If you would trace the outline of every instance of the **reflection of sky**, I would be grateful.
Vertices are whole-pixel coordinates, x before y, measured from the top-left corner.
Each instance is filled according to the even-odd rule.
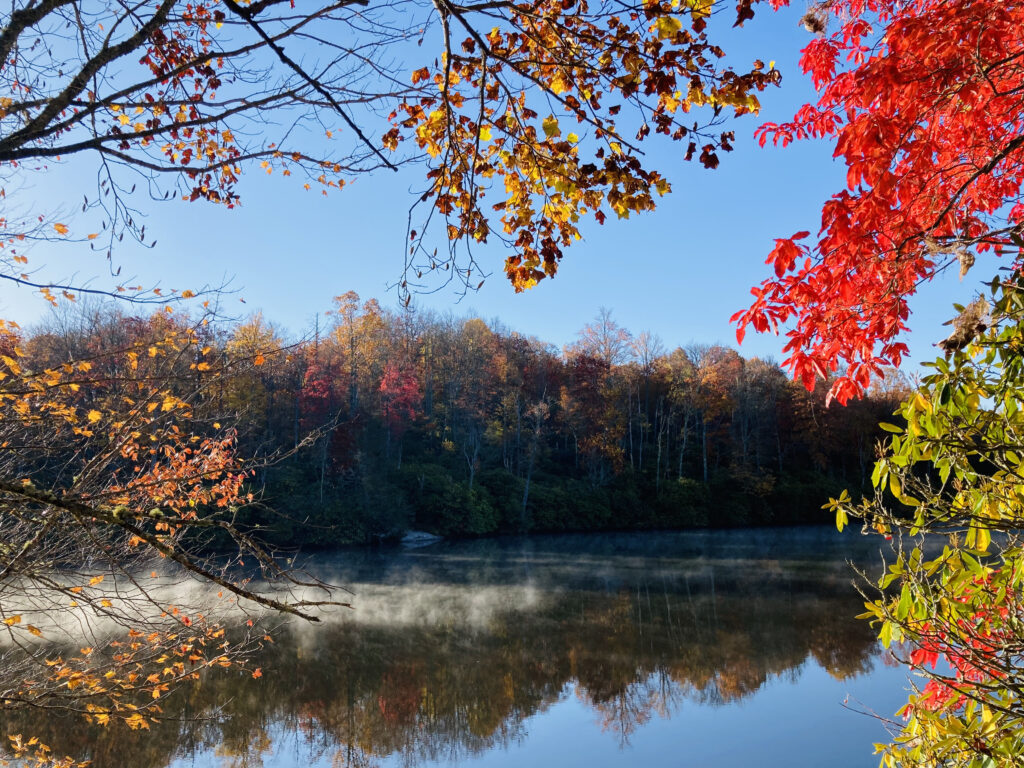
[[[873,768],[877,763],[872,744],[888,740],[882,721],[862,712],[892,713],[904,702],[905,672],[900,668],[877,664],[870,674],[839,682],[830,676],[811,660],[791,674],[773,677],[754,695],[724,707],[677,697],[665,713],[656,716],[628,736],[626,743],[615,729],[604,726],[599,715],[570,684],[557,701],[522,722],[522,737],[508,739],[504,745],[467,755],[464,751],[414,763],[425,768],[460,766],[467,768],[522,768],[526,766],[569,768],[624,768],[636,766],[659,768]],[[264,768],[323,768],[346,765],[347,748],[332,745],[316,748],[316,737],[309,739],[285,728],[272,727],[273,750],[261,756]],[[409,755],[395,754],[385,757],[368,757],[353,750],[351,765],[404,768],[410,764]],[[170,768],[207,768],[230,763],[209,752],[175,761]],[[249,766],[261,766],[261,757],[249,754]]]
[[[673,665],[676,653],[711,660],[719,657],[713,643],[730,643],[730,632],[740,632],[751,643],[749,659],[725,653],[735,668],[717,667],[699,689],[672,679],[663,669],[652,674],[640,669],[625,690],[590,691],[576,679],[543,695],[536,709],[513,710],[496,731],[476,736],[467,724],[472,718],[473,694],[462,692],[462,714],[436,723],[423,714],[389,755],[368,755],[336,742],[343,734],[302,733],[293,722],[269,724],[270,745],[265,755],[250,754],[244,764],[207,750],[174,762],[172,767],[263,766],[270,768],[357,766],[395,768],[455,766],[499,768],[506,766],[715,768],[874,768],[873,743],[887,741],[882,722],[855,710],[891,715],[905,702],[906,674],[874,657],[865,672],[837,680],[811,656],[783,661],[794,647],[785,639],[780,647],[757,647],[758,638],[780,640],[759,622],[770,621],[764,602],[782,608],[778,620],[807,619],[794,635],[843,631],[845,616],[832,615],[859,603],[827,598],[849,588],[845,558],[868,559],[878,543],[853,536],[840,537],[826,529],[799,529],[788,532],[738,532],[659,534],[599,537],[544,537],[525,543],[514,540],[450,543],[412,552],[353,553],[347,566],[365,577],[377,566],[377,579],[354,584],[355,610],[342,614],[342,623],[391,629],[431,652],[429,625],[453,626],[461,650],[449,660],[424,656],[424,664],[456,663],[460,677],[478,679],[467,671],[491,656],[474,646],[516,641],[518,631],[500,619],[520,614],[525,625],[552,620],[543,611],[568,594],[591,605],[616,600],[614,589],[603,599],[601,590],[556,585],[564,575],[593,585],[595,569],[635,591],[638,609],[643,604],[635,585],[648,582],[656,600],[669,599],[668,585],[684,583],[683,572],[699,574],[689,585],[706,589],[709,572],[719,573],[719,590],[696,605],[692,626],[685,617],[673,632],[706,634],[661,642],[642,633],[659,629],[656,622],[642,629],[637,641],[658,647],[634,663]],[[613,667],[623,659],[602,656],[601,645],[579,645],[579,680],[601,681],[601,673],[585,666]],[[548,645],[524,628],[522,638],[535,637],[523,653],[543,654]],[[476,589],[465,583],[467,572],[489,576]],[[499,642],[486,625],[494,617],[498,631],[514,635]],[[315,628],[302,632],[301,646],[317,644]],[[341,562],[329,558],[320,564],[325,571],[344,570]],[[528,656],[523,661],[557,664],[560,660]],[[641,557],[643,547],[659,551],[661,557]],[[791,579],[801,569],[820,578]],[[538,588],[523,579],[525,564]],[[629,643],[607,651],[628,654]],[[673,611],[686,607],[677,592]],[[669,557],[672,550],[688,552],[686,557]],[[590,632],[583,623],[568,632]],[[781,634],[794,638],[792,626]]]
[[[617,733],[601,730],[592,709],[573,695],[566,696],[542,715],[526,722],[531,738],[521,746],[466,761],[464,765],[494,767],[549,766],[590,768],[637,766],[684,768],[777,768],[875,768],[878,759],[872,756],[872,742],[885,741],[886,733],[878,721],[840,706],[848,695],[884,713],[895,711],[903,700],[904,671],[879,665],[870,675],[842,682],[836,681],[811,661],[800,670],[794,682],[776,677],[751,697],[723,708],[686,701],[668,717],[653,719],[632,735],[628,746],[621,747]]]

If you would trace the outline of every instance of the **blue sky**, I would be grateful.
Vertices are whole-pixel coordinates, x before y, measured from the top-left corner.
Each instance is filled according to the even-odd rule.
[[[498,245],[479,251],[480,262],[492,272],[482,289],[461,299],[450,289],[416,297],[418,306],[461,314],[473,313],[562,346],[604,306],[632,332],[653,331],[671,348],[693,342],[736,344],[728,316],[747,305],[750,288],[769,274],[764,260],[775,238],[817,228],[822,201],[844,184],[845,168],[831,158],[832,146],[822,142],[800,142],[787,148],[758,148],[751,136],[761,122],[785,120],[814,93],[796,63],[809,34],[797,24],[803,5],[774,14],[764,5],[744,29],[730,30],[731,8],[715,21],[720,29],[712,32],[737,67],[754,59],[774,60],[784,76],[782,87],[762,94],[762,114],[732,121],[737,147],[714,172],[682,160],[683,147],[651,140],[647,149],[674,187],[655,213],[584,228],[584,241],[568,250],[557,277],[526,293],[515,295],[500,270],[505,253]],[[239,292],[225,302],[239,317],[257,311],[297,336],[331,305],[331,297],[350,290],[393,307],[397,300],[393,286],[401,270],[407,214],[414,187],[422,186],[422,169],[362,177],[329,197],[303,190],[301,181],[268,175],[253,167],[241,184],[242,206],[232,211],[200,203],[138,201],[147,214],[147,236],[157,240],[156,248],[143,250],[126,244],[114,254],[114,264],[143,283],[190,289],[228,279]],[[75,162],[32,176],[16,194],[34,210],[58,211],[66,198],[62,216],[76,231],[89,231],[89,223],[72,218],[83,194],[95,189],[92,165]],[[952,315],[951,302],[966,302],[979,284],[969,278],[962,284],[953,275],[941,277],[913,301],[911,351],[917,360],[934,358],[933,343],[946,334],[939,324]],[[47,265],[46,277],[70,277],[99,286],[112,285],[105,258],[83,247],[40,245],[30,253],[32,266]],[[0,286],[0,314],[28,324],[46,312],[45,303],[25,289]],[[782,338],[748,333],[742,355],[781,358]]]

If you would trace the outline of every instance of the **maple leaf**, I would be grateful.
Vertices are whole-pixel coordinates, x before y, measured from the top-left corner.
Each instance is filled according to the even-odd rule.
[[[827,30],[806,44],[800,62],[820,93],[816,103],[802,106],[788,123],[766,123],[757,130],[758,141],[784,144],[797,139],[824,138],[835,142],[835,155],[847,165],[847,186],[823,204],[819,238],[806,248],[780,239],[768,260],[777,274],[756,288],[755,301],[736,321],[762,332],[789,323],[786,363],[796,377],[810,384],[825,370],[846,369],[832,384],[832,396],[841,402],[863,393],[884,365],[898,366],[908,350],[899,337],[907,330],[908,298],[947,264],[972,265],[980,255],[1020,251],[1009,235],[1024,226],[1024,206],[1019,204],[1024,177],[1024,132],[1017,96],[1024,84],[1024,71],[1018,65],[1024,14],[1021,4],[973,0],[957,3],[928,0],[908,4],[887,0],[874,4],[870,22],[856,0],[836,0],[819,9],[828,15]],[[810,257],[799,269],[798,256]]]

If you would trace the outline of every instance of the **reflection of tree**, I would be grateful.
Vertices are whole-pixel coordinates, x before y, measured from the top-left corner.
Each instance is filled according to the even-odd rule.
[[[497,606],[482,625],[448,621],[400,626],[337,623],[309,632],[283,633],[259,661],[265,675],[257,682],[245,671],[226,670],[168,698],[164,706],[167,719],[141,735],[114,729],[71,727],[57,719],[29,723],[29,714],[17,713],[0,724],[6,733],[32,732],[61,752],[91,756],[95,768],[160,768],[174,759],[215,751],[229,768],[260,766],[263,757],[284,748],[348,768],[370,768],[380,758],[395,756],[408,767],[430,760],[458,760],[523,739],[526,719],[558,701],[569,685],[595,712],[597,721],[624,743],[651,718],[669,715],[685,700],[724,705],[750,695],[775,676],[796,675],[810,657],[839,679],[869,669],[876,646],[871,629],[841,618],[854,615],[860,605],[843,565],[737,561],[739,566],[696,558],[653,570],[648,563],[601,572],[586,563],[573,575],[564,562],[553,557],[550,564],[526,569],[516,560],[515,579],[550,579],[559,586],[528,607]],[[463,563],[451,578],[498,583],[503,577],[488,543],[480,546],[486,556]],[[418,603],[437,594],[435,587],[381,583],[374,587]]]
[[[661,670],[628,686],[619,694],[609,699],[590,702],[597,713],[602,730],[613,732],[619,737],[620,745],[628,745],[630,736],[640,727],[647,723],[654,714],[664,718],[682,700],[682,687],[672,680],[665,670]]]
[[[221,758],[221,768],[262,768],[264,761],[264,756],[272,752],[273,742],[269,734],[261,729],[251,734],[246,744],[231,744],[227,742],[220,744],[215,751],[216,755]]]

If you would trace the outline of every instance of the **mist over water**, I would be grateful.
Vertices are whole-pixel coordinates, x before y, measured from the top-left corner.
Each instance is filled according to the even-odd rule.
[[[324,582],[346,585],[353,608],[333,608],[319,625],[292,622],[279,629],[259,660],[262,679],[236,668],[220,671],[167,698],[164,721],[141,733],[22,713],[2,723],[6,733],[35,733],[58,752],[91,758],[96,768],[191,766],[488,766],[731,766],[873,768],[872,743],[887,737],[879,721],[844,708],[843,701],[890,717],[905,697],[906,675],[883,657],[870,627],[851,618],[863,610],[848,560],[877,571],[879,539],[825,529],[562,536],[440,543],[416,549],[338,552],[309,556],[300,564]]]

